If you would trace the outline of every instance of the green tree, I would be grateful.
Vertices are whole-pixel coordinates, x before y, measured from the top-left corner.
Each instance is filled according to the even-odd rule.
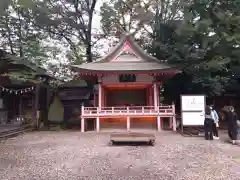
[[[160,22],[162,23],[166,22],[170,20],[175,20],[183,18],[181,12],[183,8],[183,0],[172,0],[174,1],[166,0],[149,0],[145,1],[137,0],[129,0],[131,1],[123,0],[111,0],[102,4],[101,11],[101,22],[103,30],[105,34],[111,35],[119,37],[124,31],[129,32],[140,32],[144,35],[150,36],[152,38],[154,36]]]
[[[184,20],[183,25],[179,28],[172,31],[174,35],[175,39],[174,43],[165,45],[167,54],[167,59],[174,64],[180,64],[183,68],[183,78],[179,77],[177,81],[181,80],[182,83],[177,85],[176,81],[172,81],[167,83],[168,90],[173,89],[181,89],[180,93],[194,93],[192,92],[204,93],[208,95],[214,95],[222,93],[228,86],[235,70],[240,68],[238,67],[239,57],[239,30],[240,25],[239,12],[239,4],[234,1],[217,1],[193,1],[192,3],[185,7]],[[161,44],[162,40],[156,40]],[[159,46],[157,49],[152,51],[159,51]],[[187,75],[190,78],[186,78]]]
[[[229,80],[232,76],[233,70],[239,59],[239,3],[236,1],[222,1],[218,0],[210,1],[205,0],[197,1],[163,1],[143,1],[147,3],[136,1],[115,0],[108,4],[104,3],[101,9],[102,21],[101,19],[103,29],[106,34],[111,34],[117,36],[124,31],[137,31],[141,32],[140,43],[147,44],[148,52],[153,55],[162,60],[166,60],[171,64],[176,66],[182,69],[183,73],[177,76],[165,86],[175,90],[176,82],[182,80],[180,85],[186,83],[180,88],[179,93],[205,93],[208,95],[220,94],[225,88],[229,84]]]
[[[28,66],[33,62],[35,66],[47,68],[52,76],[54,73],[51,68],[51,62],[57,60],[61,61],[63,59],[58,59],[60,54],[64,59],[64,55],[56,44],[64,44],[60,42],[62,41],[54,42],[53,39],[44,30],[36,26],[36,22],[34,18],[34,13],[32,8],[35,3],[31,0],[2,0],[0,6],[0,12],[1,10],[0,19],[0,44],[2,49],[12,54],[13,57],[20,57],[16,59],[17,63],[24,64]],[[16,78],[20,79],[20,74],[24,72],[20,71],[19,70],[18,75],[12,73],[7,75]],[[27,79],[31,78],[29,74],[28,78],[26,75],[22,76],[21,74],[22,80],[24,77]],[[61,73],[61,77],[63,76],[68,74]],[[68,68],[65,66],[63,66],[67,72]],[[56,75],[58,79],[60,76]]]
[[[39,65],[41,65],[46,57],[45,50],[42,46],[41,41],[45,37],[43,32],[36,29],[29,19],[31,12],[30,10],[25,8],[16,0],[9,1],[7,0],[3,0],[0,2],[4,5],[2,7],[1,5],[0,27],[1,34],[0,35],[1,39],[0,43],[2,48],[9,51],[13,54],[22,58],[26,58]]]
[[[73,1],[65,0],[44,0],[40,1],[35,0],[31,6],[31,8],[33,13],[32,20],[36,27],[43,30],[49,34],[51,38],[59,40],[63,43],[68,44],[72,53],[71,54],[76,61],[83,58],[83,55],[87,62],[91,62],[93,59],[92,47],[94,44],[94,38],[99,38],[94,36],[93,37],[92,26],[93,17],[95,12],[95,8],[97,0],[91,0],[93,1],[85,0],[71,0]],[[83,54],[83,50],[85,53]]]

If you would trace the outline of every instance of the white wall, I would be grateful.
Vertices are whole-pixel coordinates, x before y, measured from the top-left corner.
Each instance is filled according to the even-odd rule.
[[[154,77],[146,74],[140,74],[136,76],[136,83],[135,81],[136,85],[138,83],[152,83],[154,79]],[[122,84],[124,83],[120,83],[119,80],[119,75],[110,75],[112,76],[108,76],[102,77],[102,83],[105,84]]]

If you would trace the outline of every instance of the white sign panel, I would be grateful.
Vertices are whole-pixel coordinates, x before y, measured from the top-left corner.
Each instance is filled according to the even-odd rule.
[[[201,111],[205,110],[205,96],[203,95],[182,95],[181,98],[181,103],[182,111]]]
[[[182,125],[185,126],[203,126],[204,124],[204,113],[202,112],[182,112]]]

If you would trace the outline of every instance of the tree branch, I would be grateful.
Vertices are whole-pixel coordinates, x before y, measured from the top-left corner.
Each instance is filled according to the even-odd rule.
[[[6,27],[8,35],[7,34],[8,41],[10,48],[12,54],[14,54],[13,42],[12,43],[11,34],[11,30],[9,26],[9,20],[6,16],[7,20],[5,23],[4,23]]]

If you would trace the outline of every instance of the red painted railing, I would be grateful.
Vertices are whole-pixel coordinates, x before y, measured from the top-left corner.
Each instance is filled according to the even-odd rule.
[[[175,115],[175,106],[173,105],[163,105],[155,107],[153,106],[133,106],[113,107],[86,107],[82,106],[82,115],[83,117],[94,116],[108,116],[127,115],[144,115],[142,116],[149,115],[158,116],[158,115],[162,116],[166,115],[167,116],[171,116]]]

